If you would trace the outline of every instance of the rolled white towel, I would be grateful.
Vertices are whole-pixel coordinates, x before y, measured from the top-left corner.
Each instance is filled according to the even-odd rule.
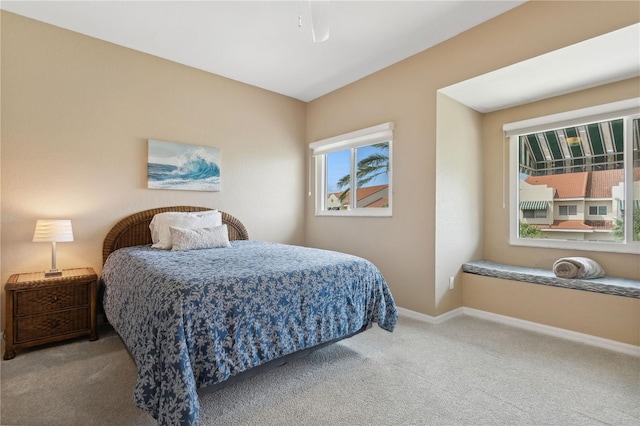
[[[570,278],[587,279],[603,277],[605,273],[601,266],[592,259],[584,257],[569,257],[558,259],[553,265],[553,269],[555,276],[563,278]]]

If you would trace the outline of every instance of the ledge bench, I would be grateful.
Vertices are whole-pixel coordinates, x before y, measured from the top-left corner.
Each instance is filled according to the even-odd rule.
[[[636,280],[612,277],[605,276],[605,277],[593,279],[576,279],[560,278],[554,275],[553,270],[508,265],[481,260],[464,263],[461,268],[463,272],[508,280],[525,282],[550,286],[560,287],[588,291],[598,293],[629,297],[640,299],[640,280]]]

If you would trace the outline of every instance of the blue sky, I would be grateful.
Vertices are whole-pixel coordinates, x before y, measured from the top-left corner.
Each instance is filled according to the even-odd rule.
[[[327,193],[339,192],[345,188],[338,189],[336,185],[337,181],[344,176],[350,173],[350,149],[344,150],[327,154]],[[364,158],[379,150],[377,148],[370,146],[357,148],[358,161]],[[377,185],[388,184],[388,176],[379,176],[368,184],[368,186]]]

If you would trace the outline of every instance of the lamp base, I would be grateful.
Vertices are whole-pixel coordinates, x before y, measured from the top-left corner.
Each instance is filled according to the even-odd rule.
[[[61,270],[53,269],[52,270],[45,272],[45,277],[54,277],[63,275]]]

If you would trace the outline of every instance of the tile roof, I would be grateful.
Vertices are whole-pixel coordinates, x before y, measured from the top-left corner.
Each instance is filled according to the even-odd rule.
[[[611,188],[620,184],[624,179],[624,169],[615,169],[613,170],[606,170],[590,172],[590,177],[587,192],[587,198],[612,198],[612,193]]]
[[[525,179],[525,182],[532,185],[546,185],[551,188],[555,189],[554,199],[571,198],[612,198],[611,188],[617,186],[624,180],[623,169],[612,169],[608,170],[538,176],[530,176]],[[635,167],[634,174],[634,180],[640,180],[640,169]]]
[[[356,197],[357,201],[359,201],[375,193],[384,190],[389,186],[386,184],[382,185],[377,185],[366,187],[362,187],[357,189],[356,193]],[[343,192],[343,191],[339,192],[332,193],[326,194],[328,199],[331,195],[335,195],[338,199]],[[347,203],[350,201],[350,192],[345,198],[344,202]],[[375,207],[373,204],[367,206]],[[388,197],[384,199],[388,201]]]
[[[555,189],[554,199],[559,198],[584,198],[586,195],[588,175],[588,172],[579,172],[581,173],[560,174],[537,176],[530,176],[525,179],[525,182],[532,185],[545,185],[548,187]]]
[[[384,207],[388,205],[389,201],[388,197],[383,197],[365,206],[366,207],[375,207],[379,208]]]
[[[364,187],[358,188],[357,193],[357,199],[358,201],[369,196],[370,196],[375,193],[383,190],[387,188],[389,186],[385,184],[386,185],[377,185],[366,187]]]
[[[612,229],[613,225],[612,221],[593,221],[571,220],[556,220],[550,225],[533,225],[541,229],[563,229],[570,230],[568,229],[579,230],[589,230],[604,229],[608,230]]]

